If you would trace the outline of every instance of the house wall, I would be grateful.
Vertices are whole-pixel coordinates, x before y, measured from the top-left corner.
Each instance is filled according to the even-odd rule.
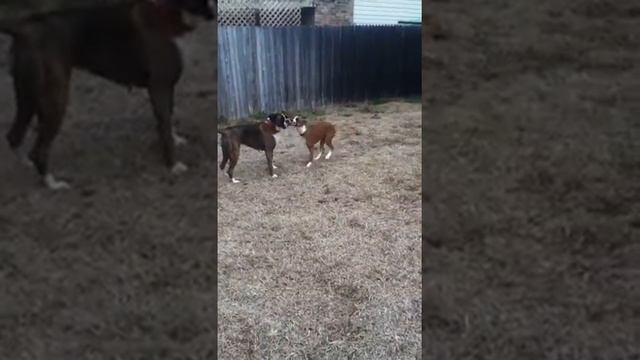
[[[352,25],[353,23],[354,0],[314,0],[315,9],[315,25],[320,26],[335,26]]]
[[[398,24],[399,21],[412,21],[421,22],[421,17],[422,4],[421,0],[396,0],[392,1],[382,0],[354,0],[353,15],[353,20],[354,24]]]

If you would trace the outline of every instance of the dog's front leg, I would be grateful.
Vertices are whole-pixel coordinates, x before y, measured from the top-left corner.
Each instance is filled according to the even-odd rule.
[[[157,129],[162,147],[163,154],[166,165],[170,167],[172,173],[177,174],[182,173],[187,170],[187,166],[181,162],[177,162],[175,156],[175,142],[171,117],[174,95],[173,90],[170,86],[155,84],[150,86],[149,90],[149,94],[152,106],[157,123]]]
[[[312,145],[307,145],[309,152],[309,157],[308,162],[306,165],[306,167],[310,167],[311,166],[314,159],[314,146]]]

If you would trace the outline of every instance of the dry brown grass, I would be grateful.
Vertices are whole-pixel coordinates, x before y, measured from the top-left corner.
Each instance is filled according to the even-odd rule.
[[[280,177],[274,180],[268,176],[264,154],[243,146],[235,175],[246,183],[232,185],[221,171],[218,175],[219,359],[413,359],[419,357],[421,306],[420,267],[421,199],[421,104],[393,102],[367,107],[366,112],[341,108],[329,109],[323,117],[337,125],[336,150],[331,160],[319,160],[310,168],[305,168],[307,150],[294,129],[287,130],[274,155]],[[372,118],[374,109],[380,118]]]
[[[640,128],[638,120],[640,86],[639,19],[637,2],[624,0],[536,1],[434,1],[426,8],[431,14],[433,40],[423,44],[425,112],[424,145],[426,182],[424,211],[426,220],[424,274],[425,359],[637,359],[640,355],[639,308],[640,300],[640,225]]]

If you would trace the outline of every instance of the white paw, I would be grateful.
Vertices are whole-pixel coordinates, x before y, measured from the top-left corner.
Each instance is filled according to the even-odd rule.
[[[35,168],[35,166],[33,162],[29,159],[26,157],[25,157],[20,160],[20,162],[21,164],[29,168]]]
[[[46,174],[44,178],[44,182],[47,188],[48,188],[55,191],[57,190],[61,190],[70,189],[70,185],[67,183],[63,181],[56,180],[53,175],[49,174]]]
[[[322,152],[321,152],[317,154],[318,155],[314,157],[314,160],[318,160],[322,155]]]
[[[183,137],[178,134],[174,130],[172,134],[175,146],[182,146],[187,144],[187,142],[186,138]]]
[[[171,169],[171,173],[175,175],[178,175],[183,173],[187,171],[188,169],[188,168],[184,163],[180,162],[176,162]]]
[[[272,164],[272,168],[274,169],[278,169],[278,167],[274,164]]]
[[[240,180],[233,178],[231,178],[232,183],[240,183]]]
[[[272,177],[272,178],[276,178],[279,176],[277,174],[273,174]]]
[[[330,158],[332,154],[332,153],[330,150],[325,157],[325,159],[330,159]]]
[[[306,165],[306,167],[310,167],[312,164],[312,162],[308,162]]]

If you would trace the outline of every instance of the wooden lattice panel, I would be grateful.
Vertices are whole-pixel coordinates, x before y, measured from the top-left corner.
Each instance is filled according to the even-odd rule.
[[[301,24],[301,6],[312,6],[312,0],[219,0],[218,7],[219,24],[225,26],[295,26]]]

